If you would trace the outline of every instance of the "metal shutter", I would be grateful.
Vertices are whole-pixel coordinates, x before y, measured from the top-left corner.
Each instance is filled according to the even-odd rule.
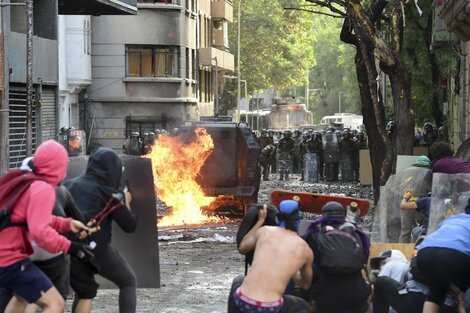
[[[9,165],[10,169],[19,167],[24,158],[26,158],[26,102],[27,96],[25,87],[10,86],[9,95],[10,116],[9,119]],[[35,151],[37,142],[36,129],[36,111],[35,106],[33,103],[32,114],[32,151]]]
[[[51,139],[56,139],[56,104],[55,93],[54,89],[47,89],[43,87],[41,96],[40,115],[40,136],[41,142]]]

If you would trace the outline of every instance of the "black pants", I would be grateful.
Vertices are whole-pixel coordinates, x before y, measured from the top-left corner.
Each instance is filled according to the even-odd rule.
[[[470,286],[470,256],[467,255],[457,250],[445,248],[434,248],[430,247],[419,250],[417,257],[417,264],[421,273],[425,275],[429,283],[430,291],[427,300],[436,304],[442,304],[450,288],[451,283],[458,287],[461,291],[465,292]]]
[[[127,262],[121,255],[120,253],[111,246],[108,245],[104,250],[97,253],[95,255],[100,266],[99,275],[109,280],[118,286],[119,290],[119,313],[136,313],[136,277],[133,270]],[[77,302],[81,297],[76,294],[73,306],[73,312],[76,308]],[[72,265],[72,272],[73,270],[73,263]]]
[[[284,295],[283,297],[284,303],[280,312],[285,313],[310,313],[311,310],[307,302],[301,298],[289,295]],[[233,295],[238,287],[240,287],[244,279],[245,275],[239,275],[233,280],[228,300],[228,313],[242,313],[239,309],[235,304],[233,299]]]
[[[425,299],[425,294],[418,292],[408,292],[405,294],[399,294],[398,290],[401,288],[401,284],[395,280],[389,277],[382,276],[377,278],[376,282],[374,284],[374,290],[372,299],[373,305],[373,313],[388,313],[391,306],[397,313],[401,313],[422,312]]]

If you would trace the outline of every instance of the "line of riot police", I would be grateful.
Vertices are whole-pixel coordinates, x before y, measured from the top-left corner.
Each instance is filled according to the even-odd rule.
[[[165,130],[156,129],[155,132],[144,132],[142,136],[140,133],[135,131],[130,133],[129,137],[123,143],[123,153],[130,155],[147,155],[152,151],[152,147],[160,134],[170,134]]]
[[[262,174],[263,180],[269,180],[269,173],[279,173],[279,180],[289,180],[290,173],[301,174],[300,179],[314,183],[320,180],[331,182],[339,181],[350,182],[359,181],[359,150],[367,148],[367,140],[363,132],[351,131],[347,128],[340,130],[329,128],[324,131],[308,131],[301,134],[301,130],[277,132],[270,130],[262,130],[259,139],[261,150],[259,161],[262,168]]]

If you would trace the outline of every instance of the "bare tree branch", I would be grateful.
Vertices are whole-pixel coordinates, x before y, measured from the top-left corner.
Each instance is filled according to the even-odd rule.
[[[346,14],[341,15],[337,15],[323,12],[319,11],[312,10],[299,8],[289,7],[285,7],[282,9],[289,10],[295,10],[307,12],[316,14],[329,16],[335,18],[345,18],[346,16]]]

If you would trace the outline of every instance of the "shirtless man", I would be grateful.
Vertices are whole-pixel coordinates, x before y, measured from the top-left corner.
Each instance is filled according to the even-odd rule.
[[[238,249],[243,255],[254,250],[254,257],[251,267],[240,286],[236,290],[232,290],[232,297],[239,312],[278,312],[290,310],[297,312],[309,312],[308,304],[301,299],[293,296],[283,296],[285,290],[291,279],[302,289],[306,289],[310,287],[313,274],[312,269],[313,253],[305,241],[296,233],[300,219],[298,202],[291,200],[281,201],[279,218],[281,227],[273,226],[263,226],[267,213],[266,205],[260,209],[257,222],[243,239]],[[230,310],[230,303],[228,312],[238,312],[235,310]]]

